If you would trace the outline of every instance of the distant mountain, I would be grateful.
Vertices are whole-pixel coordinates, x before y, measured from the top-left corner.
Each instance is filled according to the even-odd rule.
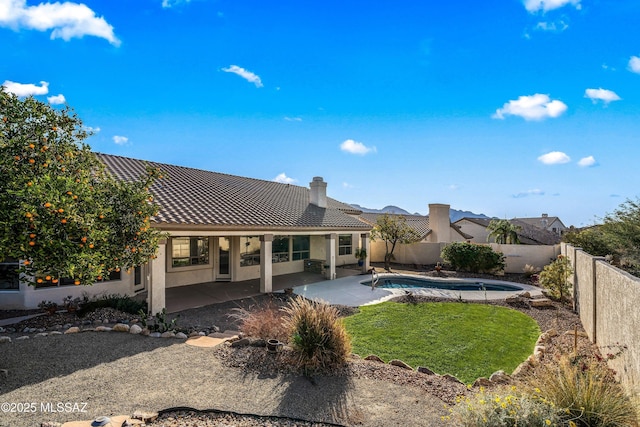
[[[382,214],[384,213],[404,215],[413,215],[405,210],[396,206],[390,205],[385,207],[381,209],[375,209],[363,207],[359,205],[355,204],[349,205],[360,210],[365,213],[378,213]],[[418,212],[414,215],[420,215]]]
[[[420,213],[416,213],[412,214],[405,210],[396,206],[390,205],[385,207],[381,209],[375,209],[363,207],[357,204],[351,204],[350,206],[360,210],[365,213],[384,213],[406,215],[421,215]],[[450,219],[452,223],[460,219],[465,217],[472,218],[490,218],[483,214],[478,214],[468,211],[462,211],[454,209],[450,209]]]

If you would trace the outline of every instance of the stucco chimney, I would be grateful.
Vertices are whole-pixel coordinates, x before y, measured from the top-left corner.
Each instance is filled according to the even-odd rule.
[[[432,231],[431,232],[430,241],[434,243],[449,243],[451,239],[450,224],[450,205],[446,204],[429,204],[429,226]]]
[[[326,193],[327,183],[323,181],[323,177],[314,177],[310,185],[310,203],[322,208],[327,208],[327,198]]]

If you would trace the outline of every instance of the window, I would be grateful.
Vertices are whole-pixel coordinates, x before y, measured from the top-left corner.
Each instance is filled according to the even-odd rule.
[[[35,285],[36,289],[43,288],[55,287],[64,286],[75,286],[75,280],[70,278],[64,278],[58,279],[51,276],[38,275],[36,279],[36,283]],[[121,280],[121,271],[112,271],[109,275],[95,282],[98,283],[117,280]]]
[[[352,235],[339,235],[339,241],[338,254],[341,255],[351,255],[352,253]]]
[[[258,265],[260,264],[260,259],[261,249],[260,238],[256,236],[245,236],[240,238],[241,244],[241,258],[240,265],[241,267],[245,266]]]
[[[17,260],[13,259],[5,259],[0,262],[0,290],[19,290],[19,264]]]
[[[171,241],[172,247],[172,267],[180,267],[196,265],[204,265],[209,264],[209,239],[206,237],[173,237]]]
[[[310,236],[293,236],[293,245],[292,260],[302,260],[310,258]]]
[[[289,236],[274,236],[272,244],[272,263],[287,262],[289,261]]]

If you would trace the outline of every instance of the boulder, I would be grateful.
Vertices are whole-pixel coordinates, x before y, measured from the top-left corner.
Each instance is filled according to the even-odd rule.
[[[162,339],[163,338],[171,338],[175,337],[175,333],[172,331],[167,331],[161,334]]]
[[[6,336],[0,336],[0,343],[11,343],[12,341],[10,337]]]
[[[80,328],[76,326],[75,327],[71,327],[67,329],[64,333],[65,334],[69,334],[78,333],[80,332]]]
[[[112,331],[112,328],[105,326],[99,326],[95,328],[96,333],[97,332],[108,332]]]
[[[112,330],[116,332],[129,332],[130,330],[130,326],[126,324],[122,323],[118,323],[113,326]]]
[[[485,377],[481,377],[477,379],[476,379],[473,384],[472,387],[488,387],[494,384],[487,378]]]
[[[175,334],[174,338],[179,339],[186,339],[188,338],[187,335],[182,332],[179,332]]]
[[[495,372],[489,377],[489,380],[493,383],[502,384],[509,383],[511,379],[510,378],[504,371],[500,370]]]
[[[457,383],[464,384],[464,383],[454,376],[449,374],[445,374],[441,376],[443,377],[442,378],[449,381]]]
[[[428,375],[436,375],[436,373],[426,367],[418,366],[417,368],[417,372]]]
[[[376,355],[372,355],[374,354],[370,355],[369,355],[364,358],[365,360],[378,362],[383,363],[385,363],[381,358]]]
[[[389,364],[395,366],[405,369],[409,370],[413,370],[413,368],[409,365],[402,361],[397,359],[394,359],[390,361]]]
[[[130,326],[129,331],[130,334],[141,334],[143,330],[139,325],[135,324],[134,324]]]

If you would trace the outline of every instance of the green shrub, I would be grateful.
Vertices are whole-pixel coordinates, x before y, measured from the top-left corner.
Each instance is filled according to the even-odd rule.
[[[441,253],[441,257],[456,270],[472,272],[476,273],[500,271],[504,270],[505,266],[505,258],[503,254],[494,251],[490,246],[464,242],[454,242],[444,247]]]
[[[603,361],[590,358],[572,358],[564,356],[556,365],[545,365],[540,372],[530,379],[530,384],[541,397],[554,404],[558,412],[569,425],[580,427],[595,427],[636,426],[638,422],[636,408],[634,404],[615,380],[613,374]]]
[[[296,355],[296,362],[299,368],[303,368],[306,372],[320,370],[329,370],[345,363],[351,353],[351,342],[342,322],[337,309],[327,304],[311,301],[300,296],[291,300],[283,310],[287,314],[286,323],[291,338],[290,343]]]
[[[556,260],[545,266],[539,276],[539,284],[549,291],[551,297],[563,301],[569,295],[570,285],[568,281],[569,276],[573,271],[570,262],[566,257],[559,255]]]
[[[138,314],[141,310],[145,312],[147,311],[147,306],[146,302],[136,300],[128,296],[113,294],[108,295],[104,295],[90,299],[86,295],[84,299],[81,303],[81,307],[78,313],[81,316],[100,308],[109,307],[124,312],[132,314]]]
[[[285,324],[285,313],[278,307],[271,303],[262,307],[254,308],[250,310],[239,308],[233,309],[234,313],[229,316],[240,321],[240,331],[247,336],[261,338],[265,340],[272,339],[276,339],[280,341],[286,341],[288,337],[288,331]]]
[[[454,426],[469,427],[489,426],[494,427],[531,427],[554,426],[562,425],[562,421],[553,404],[538,396],[519,393],[514,385],[510,389],[498,390],[491,394],[487,393],[481,388],[480,392],[470,397],[463,398],[459,397],[451,411],[451,415],[443,418]]]

